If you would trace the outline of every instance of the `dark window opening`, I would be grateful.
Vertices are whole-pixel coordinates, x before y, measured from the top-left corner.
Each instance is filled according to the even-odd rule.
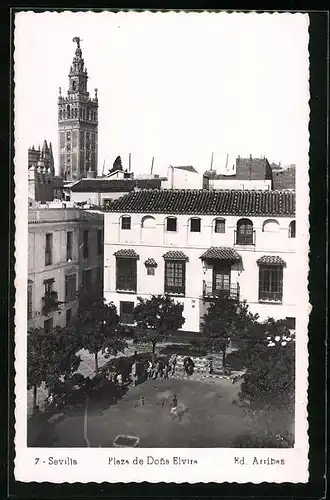
[[[200,232],[201,230],[201,220],[198,218],[192,218],[190,222],[190,231],[193,232]]]
[[[88,230],[84,230],[83,233],[83,256],[84,258],[88,258],[89,256],[89,247],[88,243],[89,237],[89,232]]]
[[[72,256],[73,238],[73,232],[71,231],[69,232],[67,232],[67,240],[66,249],[67,247],[66,256],[67,260],[72,260]]]
[[[185,293],[185,261],[165,261],[165,292],[170,293],[184,295]]]
[[[85,292],[89,293],[92,289],[92,269],[87,269],[89,270],[84,270],[82,274],[82,286]]]
[[[76,299],[76,274],[71,274],[73,275],[66,275],[65,278],[65,300],[67,301],[71,301]]]
[[[122,301],[120,301],[120,320],[122,323],[129,324],[133,324],[134,322],[134,302]]]
[[[168,218],[167,217],[166,224],[166,231],[172,232],[176,232],[177,230],[177,219],[172,217]]]
[[[246,219],[242,219],[237,223],[236,244],[243,245],[252,245],[254,244],[253,239],[253,224],[250,220]]]
[[[215,221],[214,232],[217,233],[225,233],[225,220],[217,219]]]
[[[50,333],[53,329],[53,318],[48,318],[48,319],[44,321],[44,332],[46,333]]]
[[[67,326],[71,323],[72,319],[72,309],[68,309],[66,312],[66,324]]]
[[[155,267],[147,266],[147,275],[155,275]]]
[[[136,292],[137,286],[137,266],[136,259],[124,258],[116,258],[116,290],[123,290],[132,291]]]
[[[289,237],[291,238],[295,238],[296,236],[296,223],[297,222],[293,221],[289,224]]]
[[[130,230],[131,228],[131,217],[127,216],[126,217],[122,217],[121,222],[121,229],[124,230]]]
[[[280,302],[282,301],[283,287],[283,268],[279,266],[260,266],[259,271],[259,300],[264,301],[273,301]]]
[[[286,324],[288,329],[291,330],[295,330],[296,326],[296,318],[294,317],[286,317]]]
[[[53,241],[53,234],[51,233],[49,233],[45,235],[45,265],[52,265]]]

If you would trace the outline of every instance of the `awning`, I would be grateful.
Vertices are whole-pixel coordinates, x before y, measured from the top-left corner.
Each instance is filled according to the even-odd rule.
[[[232,248],[228,247],[211,247],[202,255],[201,255],[200,259],[205,260],[222,260],[231,261],[233,262],[241,260],[241,256]]]
[[[139,259],[139,255],[136,253],[134,249],[121,249],[116,252],[113,254],[117,257],[124,258]]]
[[[278,256],[264,255],[257,260],[257,264],[259,265],[276,266],[280,266],[284,267],[286,266],[286,262],[280,257]]]
[[[158,266],[156,261],[152,258],[148,258],[145,262],[145,266],[148,267],[156,267]]]
[[[188,256],[181,251],[169,251],[163,255],[163,258],[166,260],[182,260],[186,261],[188,260]]]

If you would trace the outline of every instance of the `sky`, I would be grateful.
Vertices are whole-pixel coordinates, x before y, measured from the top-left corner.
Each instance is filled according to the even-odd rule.
[[[308,14],[149,13],[93,13],[49,12],[43,13],[23,12],[16,15],[14,63],[15,79],[15,146],[20,152],[19,158],[27,163],[27,149],[46,140],[52,142],[57,173],[58,159],[57,99],[60,86],[65,96],[68,88],[68,74],[76,46],[72,40],[76,35],[82,39],[81,46],[89,77],[88,90],[94,97],[94,88],[98,89],[99,107],[98,172],[110,169],[116,156],[120,155],[125,169],[131,152],[132,170],[139,174],[148,173],[154,156],[154,173],[165,175],[169,165],[193,165],[201,173],[209,169],[213,152],[213,168],[223,173],[228,158],[228,168],[233,165],[237,156],[267,157],[270,162],[306,166],[308,159],[308,118],[309,114],[308,59]]]

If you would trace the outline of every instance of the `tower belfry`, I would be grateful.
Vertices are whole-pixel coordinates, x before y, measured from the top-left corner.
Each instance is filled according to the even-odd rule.
[[[95,96],[91,100],[87,87],[88,76],[83,57],[80,45],[81,39],[75,36],[72,41],[77,44],[69,73],[69,85],[66,98],[62,95],[61,88],[59,89],[58,106],[59,150],[59,157],[60,175],[65,179],[69,181],[75,181],[87,176],[87,172],[93,172],[96,176],[97,168],[98,132],[98,102],[97,89],[95,89]]]

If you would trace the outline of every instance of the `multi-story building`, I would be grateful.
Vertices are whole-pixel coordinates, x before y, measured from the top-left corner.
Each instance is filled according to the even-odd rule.
[[[198,171],[191,165],[186,166],[169,166],[167,174],[167,178],[162,187],[166,189],[186,189],[188,185],[192,189],[202,189],[202,178]]]
[[[104,212],[104,295],[107,301],[114,301],[124,322],[132,322],[132,312],[138,296],[147,297],[151,294],[168,293],[184,304],[185,323],[182,330],[200,332],[201,318],[205,313],[208,300],[222,290],[228,290],[233,298],[247,301],[252,312],[259,314],[262,320],[268,317],[287,318],[292,328],[296,315],[296,302],[295,277],[298,272],[295,257],[295,194],[291,192],[268,191],[202,190],[142,190],[127,195],[113,202]]]
[[[27,305],[28,328],[43,327],[47,332],[56,326],[64,326],[69,323],[76,312],[78,304],[77,293],[81,287],[88,292],[99,287],[102,291],[103,259],[103,215],[74,208],[49,208],[34,206],[28,210],[28,297]]]
[[[224,174],[217,174],[217,172],[213,170],[206,171],[203,176],[203,189],[230,189],[265,190],[269,190],[273,189],[273,174],[271,166],[266,158],[252,158],[252,154],[249,158],[241,158],[239,156],[236,160],[236,165],[233,165],[232,169]]]
[[[54,162],[51,141],[48,146],[46,139],[43,144],[42,148],[39,146],[36,150],[33,145],[28,151],[28,182],[29,198],[30,198],[36,201],[45,202],[63,198],[63,179],[59,177],[55,176]]]
[[[97,173],[98,131],[98,102],[97,89],[95,89],[95,97],[91,99],[87,90],[87,83],[88,77],[82,56],[82,51],[80,47],[80,38],[76,37],[72,40],[77,43],[77,46],[69,74],[69,88],[67,93],[67,97],[63,97],[60,90],[58,101],[59,154],[59,161],[60,175],[68,181],[74,181],[85,177],[88,171]]]

